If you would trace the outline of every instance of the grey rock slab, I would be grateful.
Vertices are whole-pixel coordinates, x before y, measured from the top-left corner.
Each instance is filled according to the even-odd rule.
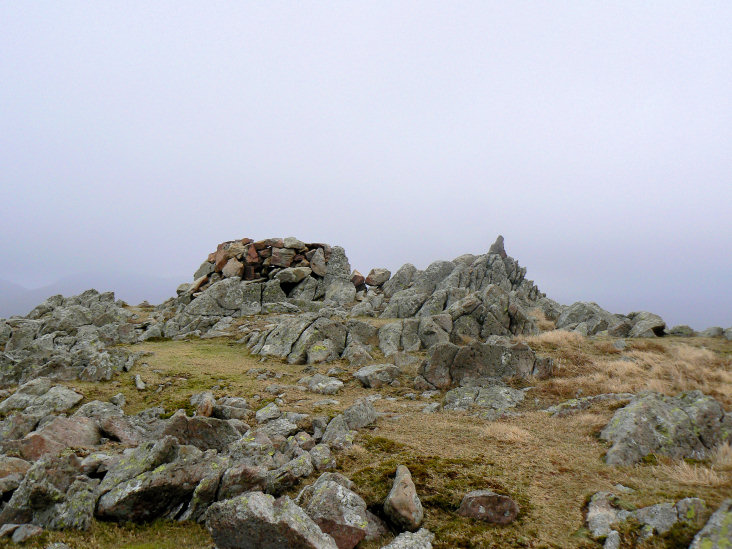
[[[649,312],[643,311],[631,313],[628,316],[632,324],[628,337],[652,337],[663,336],[666,324],[660,316]]]
[[[379,347],[386,356],[390,356],[400,351],[400,347],[402,330],[402,321],[385,324],[378,331]]]
[[[326,302],[331,302],[339,305],[343,305],[354,302],[356,294],[356,288],[350,280],[342,278],[336,278],[326,287],[325,298]]]
[[[404,532],[400,534],[390,543],[382,547],[381,549],[432,549],[432,542],[434,539],[434,534],[425,528],[421,528],[416,532]]]
[[[315,374],[302,379],[301,382],[305,383],[310,391],[315,393],[329,395],[337,394],[342,389],[344,384],[338,379],[320,374]]]
[[[190,499],[201,480],[210,474],[213,452],[204,453],[194,448],[180,446],[174,460],[142,473],[113,487],[99,498],[96,513],[99,518],[111,520],[149,521],[155,518],[171,514],[175,515]]]
[[[258,423],[263,423],[275,419],[279,418],[282,414],[278,406],[274,403],[270,403],[265,406],[256,412],[255,417]]]
[[[358,430],[372,424],[376,421],[377,415],[376,411],[371,401],[367,399],[358,399],[355,403],[343,411],[342,416],[347,427],[350,429]]]
[[[613,503],[615,498],[614,494],[607,492],[597,492],[591,498],[587,508],[586,520],[587,526],[593,538],[602,539],[609,535],[612,530],[611,525],[618,521],[618,510]]]
[[[396,273],[386,282],[382,286],[385,298],[391,298],[396,293],[407,288],[412,281],[414,275],[418,272],[414,265],[407,263],[398,269]]]
[[[356,371],[353,375],[365,388],[378,388],[384,385],[388,385],[398,377],[400,373],[399,368],[392,364],[372,364],[363,367]]]
[[[600,434],[601,438],[612,443],[605,457],[606,463],[613,465],[629,465],[639,461],[648,454],[655,453],[669,456],[676,459],[687,458],[704,459],[713,448],[729,439],[732,420],[715,400],[696,390],[671,397],[652,392],[641,393],[626,406],[616,411],[612,419]]]
[[[275,275],[275,279],[279,280],[280,283],[295,284],[299,283],[311,274],[312,270],[307,267],[291,267],[281,270]]]
[[[257,492],[249,492],[232,499],[212,504],[206,514],[206,525],[219,549],[281,549],[286,547],[293,549],[338,549],[334,539],[323,532],[302,509],[286,496],[275,500],[272,496]]]
[[[674,504],[668,503],[661,503],[636,510],[632,514],[640,523],[648,527],[649,531],[658,534],[663,534],[669,531],[674,524],[678,521],[678,514]]]
[[[329,446],[326,444],[322,443],[316,445],[310,450],[311,462],[317,471],[331,471],[336,469],[336,460],[332,455]]]
[[[710,518],[701,531],[697,533],[688,549],[720,549],[732,547],[732,499],[726,499]]]
[[[353,445],[354,433],[348,426],[342,414],[339,414],[330,420],[322,437],[322,442],[327,444],[332,448],[341,450],[349,447]]]

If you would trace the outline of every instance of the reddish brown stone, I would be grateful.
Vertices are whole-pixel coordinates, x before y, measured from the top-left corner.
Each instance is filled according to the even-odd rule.
[[[255,264],[260,262],[260,258],[254,245],[248,245],[244,259],[245,264]]]
[[[361,286],[365,284],[365,278],[359,271],[355,270],[354,270],[351,276],[351,277],[350,281],[357,287]]]
[[[515,520],[519,512],[519,507],[512,499],[506,496],[500,495],[488,490],[479,490],[468,493],[464,496],[458,510],[458,514],[467,517],[492,523],[503,524],[507,524]]]
[[[223,268],[227,263],[229,258],[226,250],[221,249],[216,252],[214,257],[215,269],[216,272],[221,272]]]
[[[57,453],[68,447],[74,447],[93,446],[99,443],[100,437],[99,428],[93,419],[83,417],[73,418],[57,417],[40,430],[29,434],[20,441],[20,453],[25,459],[36,460],[45,454]]]
[[[265,240],[261,240],[253,243],[254,248],[258,251],[265,249],[267,246],[267,241]]]
[[[123,445],[136,446],[145,440],[145,433],[131,423],[127,416],[109,416],[102,421],[101,428],[105,435],[112,439],[120,441]]]
[[[253,239],[249,238],[244,238],[240,241],[242,245],[247,245],[253,242]]]
[[[210,262],[214,262],[215,260],[215,252],[211,252],[208,256],[207,261]]]
[[[255,269],[255,266],[251,265],[245,265],[244,270],[244,279],[249,281],[258,278],[258,275]]]
[[[4,478],[12,474],[19,474],[23,477],[31,466],[31,463],[18,458],[6,456],[0,456],[0,478]]]
[[[271,257],[272,253],[272,248],[266,248],[264,249],[263,249],[258,252],[258,256],[262,259],[265,259]]]
[[[284,240],[281,238],[273,238],[265,240],[267,247],[280,248],[284,247]]]

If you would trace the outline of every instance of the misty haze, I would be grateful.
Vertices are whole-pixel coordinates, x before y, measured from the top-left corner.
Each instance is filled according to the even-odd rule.
[[[456,547],[709,548],[732,545],[732,246],[732,2],[502,2],[492,1],[251,2],[44,0],[0,3],[0,543],[41,549],[192,548],[449,549]]]

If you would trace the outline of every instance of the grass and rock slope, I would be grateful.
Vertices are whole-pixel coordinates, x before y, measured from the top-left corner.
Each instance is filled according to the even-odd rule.
[[[1,523],[37,526],[22,546],[42,548],[63,543],[72,548],[249,547],[220,528],[233,501],[249,512],[256,506],[249,494],[263,492],[277,497],[274,508],[316,528],[291,527],[298,541],[278,542],[260,520],[232,525],[262,535],[261,546],[331,547],[330,532],[340,547],[382,548],[401,535],[404,528],[383,510],[400,464],[408,468],[424,513],[420,526],[432,533],[434,547],[687,547],[732,493],[732,416],[732,342],[721,333],[672,335],[650,312],[614,316],[591,305],[560,306],[540,293],[497,242],[488,254],[438,263],[422,272],[404,267],[392,277],[375,269],[368,291],[337,249],[290,240],[220,246],[175,299],[159,306],[130,307],[100,294],[57,299],[0,326],[3,347],[0,455]],[[458,514],[464,495],[482,489],[510,498],[520,508],[516,519],[504,525]],[[297,497],[308,484],[343,492],[340,482],[370,526],[347,523],[336,501]],[[723,547],[724,525],[696,544]],[[272,257],[291,266],[274,265],[268,273],[262,263]],[[0,546],[14,546],[12,526]],[[299,510],[276,506],[290,498]],[[598,527],[597,516],[610,518]]]

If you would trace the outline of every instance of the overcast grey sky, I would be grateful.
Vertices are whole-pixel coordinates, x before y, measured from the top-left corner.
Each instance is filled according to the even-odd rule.
[[[30,287],[83,271],[147,272],[186,280],[218,242],[243,237],[295,236],[344,246],[354,268],[417,266],[467,253],[484,253],[499,232],[505,236],[507,250],[548,295],[564,303],[592,299],[615,313],[648,308],[674,324],[732,326],[732,2],[715,2],[555,2],[189,2],[0,2],[0,277]]]

